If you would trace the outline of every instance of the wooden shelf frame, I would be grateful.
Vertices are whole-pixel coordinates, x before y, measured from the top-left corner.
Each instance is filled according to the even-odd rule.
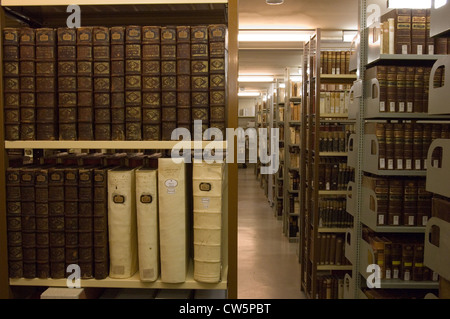
[[[0,255],[0,299],[7,299],[13,297],[10,286],[65,286],[65,280],[51,279],[9,279],[8,275],[7,234],[6,215],[5,172],[7,165],[6,150],[11,148],[26,149],[24,148],[66,149],[71,148],[92,149],[170,149],[179,141],[157,141],[151,142],[141,141],[137,142],[131,141],[120,142],[110,141],[76,141],[72,142],[62,141],[6,141],[3,128],[0,133],[0,171],[4,172],[0,176],[0,205]],[[86,287],[103,287],[146,288],[150,287],[165,289],[226,289],[228,299],[237,299],[237,221],[238,199],[237,191],[238,187],[238,167],[236,156],[233,163],[227,163],[228,171],[228,190],[226,196],[228,232],[225,247],[227,247],[227,262],[223,265],[222,280],[219,284],[206,284],[194,281],[191,275],[184,284],[170,285],[158,281],[149,284],[140,282],[135,276],[128,280],[118,280],[108,279],[104,281],[96,280],[87,280],[82,284]],[[227,52],[227,127],[235,129],[238,127],[238,83],[238,0],[201,0],[197,1],[185,0],[160,1],[156,0],[136,0],[132,1],[116,0],[101,0],[93,1],[83,0],[76,3],[80,5],[99,6],[100,11],[104,5],[121,5],[126,6],[143,4],[148,5],[156,5],[187,4],[191,5],[204,4],[214,5],[223,4],[224,11],[222,17],[228,27]],[[1,2],[0,13],[0,31],[3,35],[3,30],[11,20],[6,18],[5,7],[28,6],[66,6],[74,2],[63,0],[49,1],[17,1],[7,0]],[[191,142],[184,142],[178,145],[195,148],[199,147]],[[219,148],[225,148],[226,142],[214,142],[210,146],[214,145]],[[3,87],[3,68],[0,64],[0,87]],[[0,123],[2,127],[4,122],[3,108],[0,112]],[[108,25],[108,15],[99,18]],[[0,90],[0,98],[3,102],[3,90]],[[201,142],[201,149],[209,143]],[[234,154],[237,154],[237,146],[234,144]],[[198,23],[208,23],[201,19]],[[2,61],[2,50],[0,50],[0,58]],[[68,17],[66,13],[64,20]],[[110,21],[114,24],[118,22]]]

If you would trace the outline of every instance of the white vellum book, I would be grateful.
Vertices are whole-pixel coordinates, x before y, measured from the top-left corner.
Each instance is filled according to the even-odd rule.
[[[186,166],[184,162],[180,163],[176,163],[170,158],[158,158],[158,186],[159,208],[159,218],[161,281],[168,283],[178,283],[185,282],[189,260],[189,224],[187,204],[186,185]]]
[[[193,221],[194,235],[194,279],[200,282],[215,283],[220,281],[221,277],[222,245],[222,233],[223,203],[222,199],[224,190],[224,171],[225,165],[221,163],[193,163],[193,197],[194,217]]]
[[[138,269],[137,232],[136,218],[135,181],[135,169],[125,168],[118,168],[108,171],[108,216],[109,238],[110,262],[110,277],[120,279],[128,278],[134,275]]]
[[[152,282],[157,280],[159,276],[159,245],[158,222],[158,195],[157,170],[149,168],[141,168],[136,171],[136,207],[137,217],[138,239],[139,272],[141,281],[148,282]]]

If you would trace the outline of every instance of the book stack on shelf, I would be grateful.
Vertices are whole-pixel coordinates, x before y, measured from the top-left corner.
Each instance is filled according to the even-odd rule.
[[[225,186],[225,164],[194,164],[176,163],[170,158],[161,158],[161,154],[148,155],[119,153],[115,154],[90,154],[70,155],[66,153],[56,157],[42,158],[41,164],[22,165],[8,168],[6,173],[8,201],[7,205],[9,274],[12,279],[26,278],[53,279],[67,278],[70,273],[65,270],[70,265],[80,265],[81,279],[128,279],[137,277],[142,282],[184,283],[187,279],[189,264],[193,263],[193,280],[205,283],[219,283],[222,278],[224,200],[222,196]]]
[[[20,140],[169,140],[176,126],[190,128],[194,120],[202,120],[203,130],[211,126],[225,133],[225,38],[227,34],[226,25],[211,25],[166,27],[152,26],[99,27],[65,28],[5,28],[3,32],[5,54],[4,59],[6,141]],[[57,129],[52,126],[57,122]]]

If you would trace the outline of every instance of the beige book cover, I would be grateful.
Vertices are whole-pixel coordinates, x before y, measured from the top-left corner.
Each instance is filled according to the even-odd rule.
[[[219,282],[221,278],[222,254],[222,229],[223,207],[224,180],[225,166],[223,163],[193,163],[193,194],[194,216],[193,224],[194,238],[194,279],[200,282],[205,282],[212,283]]]
[[[135,169],[125,168],[118,168],[108,171],[108,222],[109,236],[110,258],[110,277],[120,279],[128,278],[134,275],[138,269],[137,232],[136,217],[135,184]]]
[[[159,210],[160,251],[161,281],[169,283],[178,283],[185,282],[189,260],[189,213],[186,182],[187,170],[185,162],[177,163],[170,158],[158,158],[158,188]]]
[[[136,169],[136,206],[137,220],[138,242],[139,270],[141,281],[148,282],[152,282],[157,280],[159,276],[159,249],[158,216],[158,196],[157,169],[145,168]]]

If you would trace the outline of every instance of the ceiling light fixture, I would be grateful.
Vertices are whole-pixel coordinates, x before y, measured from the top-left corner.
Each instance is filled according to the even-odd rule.
[[[243,97],[258,97],[262,94],[259,92],[243,91],[242,92],[238,92],[238,96]]]
[[[284,0],[266,0],[266,3],[269,5],[279,5],[284,3]]]
[[[431,8],[431,0],[388,0],[387,3],[387,7],[392,9],[397,8],[418,9],[422,9]]]
[[[238,41],[241,42],[298,42],[309,41],[312,33],[311,31],[295,30],[240,30],[238,36]]]
[[[272,82],[274,81],[274,77],[273,76],[257,75],[240,75],[238,78],[238,82]]]

